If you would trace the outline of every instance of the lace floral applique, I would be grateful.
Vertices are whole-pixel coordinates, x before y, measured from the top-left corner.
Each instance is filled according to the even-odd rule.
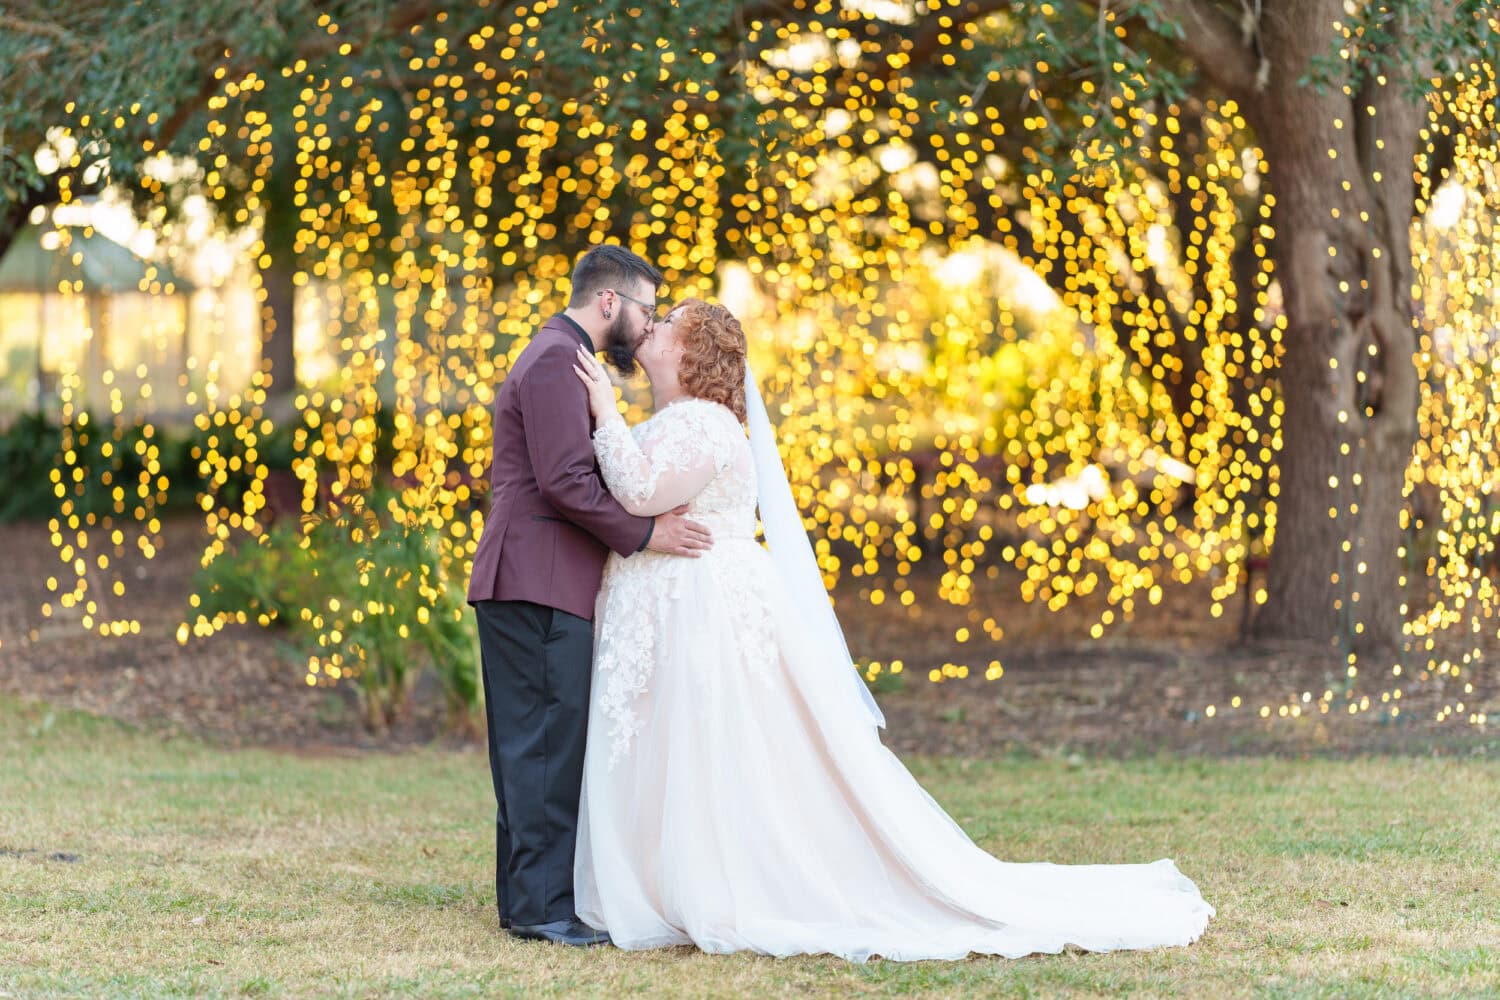
[[[766,684],[771,682],[773,661],[780,655],[775,639],[771,611],[765,600],[766,588],[775,584],[765,578],[761,569],[742,565],[726,565],[716,575],[733,608],[738,633],[744,640],[736,646],[739,653],[737,667],[748,675]]]
[[[744,524],[744,537],[753,537],[755,484],[744,431],[730,411],[716,403],[693,399],[673,404],[632,429],[615,420],[596,430],[593,445],[609,489],[626,507],[690,502],[690,515],[713,523],[716,540],[732,533],[723,530],[725,517]],[[610,722],[610,768],[628,754],[643,723],[636,700],[648,690],[667,618],[676,613],[672,588],[685,585],[667,574],[682,571],[672,558],[646,551],[624,559],[612,555],[606,567],[597,614],[601,624],[596,661],[597,707]],[[740,656],[764,670],[761,660],[774,654],[769,613],[744,567],[717,556],[712,564],[726,594],[732,595],[730,613],[745,618],[751,640]]]
[[[613,495],[629,510],[648,505],[666,510],[695,496],[720,469],[718,454],[722,453],[724,418],[734,421],[726,409],[703,400],[690,399],[675,403],[632,430],[616,419],[604,424],[593,434],[594,447],[605,481]],[[674,503],[651,503],[658,498],[669,498]]]
[[[651,676],[659,622],[656,612],[639,586],[610,586],[607,580],[600,620],[609,622],[609,630],[601,633],[597,657],[598,675],[595,683],[602,683],[597,704],[611,724],[609,765],[611,769],[628,751],[642,724],[633,706],[637,696],[645,692]]]

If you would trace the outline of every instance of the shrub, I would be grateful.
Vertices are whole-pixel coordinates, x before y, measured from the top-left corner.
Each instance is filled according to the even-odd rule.
[[[367,725],[378,733],[404,715],[422,670],[432,666],[446,695],[450,728],[471,733],[478,727],[481,696],[477,640],[467,616],[460,554],[442,532],[387,489],[377,489],[318,516],[305,517],[300,523],[284,522],[216,558],[194,579],[200,615],[211,621],[251,621],[287,628],[296,647],[307,655],[309,683],[334,683],[350,677],[356,681]]]
[[[0,432],[0,466],[6,473],[6,489],[0,492],[0,523],[44,518],[54,511],[56,502],[50,475],[61,449],[61,428],[49,421],[41,413],[27,413],[18,418],[11,426]]]

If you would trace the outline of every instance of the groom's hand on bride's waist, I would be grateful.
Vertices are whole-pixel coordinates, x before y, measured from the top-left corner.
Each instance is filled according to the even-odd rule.
[[[712,547],[712,534],[706,527],[686,517],[688,505],[684,504],[667,513],[656,516],[648,545],[649,550],[676,555],[695,557]]]

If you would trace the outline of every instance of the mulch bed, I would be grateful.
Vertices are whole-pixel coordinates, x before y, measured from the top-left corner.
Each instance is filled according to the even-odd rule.
[[[984,756],[1011,753],[1050,755],[1138,755],[1166,751],[1214,755],[1407,753],[1480,754],[1500,751],[1494,728],[1433,719],[1439,708],[1459,701],[1500,721],[1500,679],[1492,667],[1463,678],[1406,678],[1398,717],[1379,700],[1389,678],[1373,679],[1359,690],[1373,702],[1370,711],[1317,713],[1316,700],[1325,689],[1340,690],[1344,668],[1339,650],[1313,645],[1252,645],[1239,642],[1237,605],[1216,620],[1207,614],[1206,584],[1181,587],[1095,641],[1087,635],[1102,606],[1083,601],[1058,614],[1020,600],[1014,577],[1004,574],[983,582],[970,608],[956,608],[930,597],[915,610],[889,604],[877,610],[855,599],[860,581],[850,581],[839,605],[851,648],[861,657],[905,661],[905,684],[878,696],[889,721],[884,739],[897,752]],[[335,752],[431,744],[472,746],[474,740],[446,732],[441,694],[429,675],[418,688],[409,714],[388,733],[373,735],[365,729],[351,687],[309,688],[299,659],[274,629],[240,626],[182,645],[175,638],[204,541],[201,521],[183,516],[164,525],[164,548],[152,562],[125,563],[126,595],[105,603],[104,614],[137,619],[141,634],[108,639],[83,630],[74,611],[41,616],[48,576],[65,574],[42,523],[0,525],[0,544],[10,571],[0,590],[0,692],[233,746],[274,746],[310,752]],[[927,672],[949,662],[969,665],[969,677],[930,683]],[[1307,692],[1312,697],[1302,718],[1279,718],[1276,709]],[[979,624],[992,616],[1006,631],[998,644],[987,640]],[[985,681],[985,666],[997,658],[1005,669],[1002,679]],[[979,638],[959,643],[954,632],[965,625]],[[1227,710],[1235,694],[1244,700],[1239,711]]]

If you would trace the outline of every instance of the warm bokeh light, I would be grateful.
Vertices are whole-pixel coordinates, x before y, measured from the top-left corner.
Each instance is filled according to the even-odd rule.
[[[1192,580],[1209,580],[1213,617],[1266,600],[1251,570],[1275,539],[1282,406],[1276,380],[1284,322],[1269,252],[1277,206],[1262,184],[1267,167],[1234,103],[1152,110],[1126,85],[1100,102],[1134,137],[1130,160],[1096,144],[1076,151],[1071,181],[1060,185],[1044,157],[991,113],[952,110],[944,127],[913,131],[917,102],[877,123],[876,91],[909,88],[897,59],[887,77],[851,80],[825,101],[796,74],[768,71],[752,81],[767,118],[791,123],[797,141],[764,151],[748,181],[729,186],[713,106],[669,38],[657,41],[664,102],[626,129],[608,128],[589,105],[570,103],[551,116],[513,53],[527,30],[524,9],[469,37],[414,40],[406,107],[392,108],[337,63],[280,70],[299,90],[289,133],[257,104],[271,81],[257,74],[225,80],[200,146],[207,197],[224,196],[225,171],[250,171],[249,197],[225,223],[252,223],[275,171],[291,171],[301,295],[318,301],[336,369],[295,393],[294,471],[306,516],[369,491],[384,451],[400,489],[384,516],[435,539],[439,566],[418,589],[462,588],[480,531],[493,393],[535,326],[565,303],[570,254],[623,232],[667,274],[667,297],[717,296],[740,313],[827,582],[875,607],[911,614],[938,600],[967,610],[955,640],[973,656],[930,671],[931,681],[1004,675],[994,651],[1006,622],[975,602],[976,580],[1017,572],[1020,598],[1054,609],[1100,597],[1095,638]],[[1413,225],[1423,337],[1421,443],[1410,470],[1408,655],[1362,674],[1351,652],[1347,681],[1322,692],[1289,692],[1285,705],[1209,705],[1206,716],[1398,709],[1402,684],[1414,677],[1468,678],[1496,629],[1497,427],[1494,146],[1460,141],[1449,187],[1421,195],[1436,207]],[[70,444],[57,472],[60,514],[51,527],[63,569],[56,602],[105,635],[134,625],[112,609],[124,592],[91,593],[84,564],[131,544],[150,557],[165,481],[115,482],[105,448],[98,469],[81,466]],[[263,375],[242,387],[207,381],[199,401],[206,562],[262,535],[270,473],[259,450],[274,428]],[[308,684],[332,683],[361,669],[361,652],[342,641],[352,622],[390,609],[361,597],[357,580],[342,606],[306,609],[327,640],[307,664]],[[1432,128],[1494,127],[1494,72],[1473,67],[1432,101]],[[745,42],[798,58],[836,58],[852,29],[831,23],[826,39],[763,37],[756,21]],[[264,615],[248,608],[184,622],[182,640]],[[107,510],[80,515],[76,499],[95,484],[114,498]],[[216,489],[243,466],[255,471],[252,487],[228,501]],[[946,227],[919,224],[913,203],[940,198]],[[1481,724],[1484,717],[1458,699],[1445,714]],[[902,672],[902,662],[868,662],[866,677]],[[645,387],[630,385],[632,420],[644,415]],[[150,425],[132,447],[152,462]],[[523,138],[496,148],[489,131]],[[976,175],[991,200],[975,203]]]

